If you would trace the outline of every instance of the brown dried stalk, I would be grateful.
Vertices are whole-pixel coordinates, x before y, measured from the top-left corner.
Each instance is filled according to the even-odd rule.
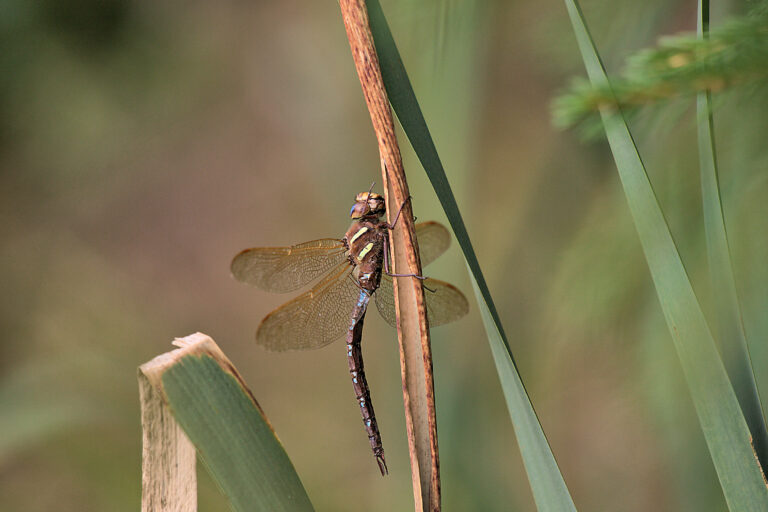
[[[139,367],[138,376],[141,406],[141,417],[143,438],[142,473],[142,512],[195,512],[197,508],[196,452],[194,446],[174,418],[160,391],[157,374],[174,361],[174,355],[181,351],[176,350],[162,355]],[[197,334],[184,339],[193,341]]]
[[[440,511],[440,481],[431,350],[423,288],[420,279],[409,278],[394,278],[394,287],[407,433],[409,445],[415,505],[416,510]],[[364,0],[338,0],[356,68],[378,142],[388,219],[390,223],[402,204],[406,204],[391,236],[393,273],[411,273],[421,275],[421,266],[416,241],[410,196],[397,140],[395,135],[393,116],[384,86]]]

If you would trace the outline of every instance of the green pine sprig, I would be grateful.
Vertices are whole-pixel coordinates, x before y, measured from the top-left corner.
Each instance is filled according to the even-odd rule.
[[[575,78],[568,89],[553,101],[553,119],[556,126],[566,128],[581,124],[588,127],[590,122],[596,120],[600,108],[614,108],[617,104],[625,114],[635,112],[639,107],[681,97],[689,97],[706,90],[717,92],[768,78],[768,5],[764,4],[752,10],[748,16],[733,19],[710,31],[708,39],[698,39],[695,33],[686,33],[662,38],[657,47],[642,50],[628,58],[626,68],[620,77],[611,79],[610,85],[594,87],[584,78]]]

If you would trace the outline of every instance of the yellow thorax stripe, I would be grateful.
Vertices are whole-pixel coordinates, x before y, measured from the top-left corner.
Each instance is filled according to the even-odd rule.
[[[368,252],[372,249],[374,244],[373,242],[369,242],[360,252],[358,255],[358,260],[362,260]]]
[[[355,240],[361,236],[370,229],[367,227],[363,227],[357,231],[353,236],[351,240],[351,242],[355,242]]]

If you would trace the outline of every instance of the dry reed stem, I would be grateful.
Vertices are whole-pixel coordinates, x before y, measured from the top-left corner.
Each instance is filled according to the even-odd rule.
[[[195,512],[197,507],[196,452],[193,445],[176,421],[166,403],[159,385],[159,375],[168,364],[175,359],[172,355],[182,350],[176,350],[161,355],[139,367],[138,376],[140,396],[143,444],[142,455],[142,512]]]
[[[394,278],[394,291],[397,314],[398,334],[407,434],[409,445],[415,505],[415,510],[440,511],[440,481],[431,350],[422,283],[417,278]],[[392,273],[421,275],[421,266],[417,248],[411,204],[408,200],[410,196],[394,127],[394,121],[383,82],[364,0],[338,0],[355,64],[378,143],[388,218],[391,223],[402,204],[406,203],[396,227],[392,232]]]

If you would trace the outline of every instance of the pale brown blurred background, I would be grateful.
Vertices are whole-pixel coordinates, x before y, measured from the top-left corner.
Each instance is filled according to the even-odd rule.
[[[376,146],[335,2],[60,0],[6,0],[0,4],[0,262],[2,342],[0,346],[0,509],[12,511],[130,511],[139,507],[141,441],[135,367],[169,348],[171,339],[200,330],[214,337],[241,371],[272,422],[318,510],[410,510],[412,498],[395,332],[373,313],[367,322],[363,353],[390,469],[390,477],[380,478],[355,405],[342,343],[315,352],[276,354],[257,349],[252,336],[261,317],[287,299],[236,284],[227,271],[232,255],[250,245],[286,245],[316,238],[342,236],[354,195],[380,179]],[[551,127],[549,101],[582,66],[562,3],[382,0],[508,333],[522,376],[577,505],[582,511],[726,510],[646,267],[607,146]],[[464,321],[432,331],[445,510],[532,510],[534,505],[476,306]],[[766,397],[768,274],[764,93],[725,95],[717,115],[724,199],[739,287],[759,385]],[[701,301],[709,308],[691,101],[654,108],[632,126]],[[695,29],[695,2],[583,1],[584,11],[611,70],[617,70],[629,52],[653,44],[659,35]],[[406,142],[402,143],[417,217],[446,222],[426,177]],[[456,244],[426,272],[472,293]],[[200,510],[225,510],[226,502],[200,467]],[[744,2],[720,3],[714,19],[744,11]]]

